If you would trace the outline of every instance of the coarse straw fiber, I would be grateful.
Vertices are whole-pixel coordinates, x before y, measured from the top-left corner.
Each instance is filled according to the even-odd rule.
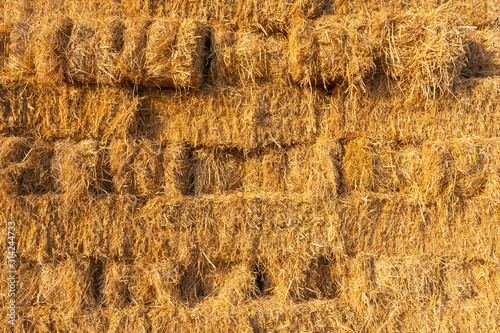
[[[75,21],[72,28],[71,35],[68,42],[67,49],[67,69],[66,76],[69,82],[73,83],[77,82],[87,84],[96,82],[97,70],[97,61],[96,56],[98,52],[98,31],[100,28],[98,22],[87,20],[83,21]]]
[[[2,192],[10,194],[44,193],[50,191],[53,185],[53,180],[49,172],[50,166],[50,161],[53,155],[53,147],[46,142],[30,140],[26,138],[16,137],[0,137],[0,187]]]
[[[116,85],[122,82],[122,72],[119,64],[120,56],[124,46],[125,24],[126,23],[117,16],[109,18],[107,22],[101,25],[98,31],[98,48],[96,56],[97,70],[97,82],[100,84]]]
[[[293,81],[305,86],[315,85],[327,88],[332,86],[339,85],[355,90],[364,89],[364,80],[375,70],[374,57],[374,50],[375,44],[372,36],[369,32],[369,25],[366,19],[355,17],[339,17],[331,15],[323,17],[313,22],[305,20],[297,20],[291,28],[289,43],[290,58],[289,63],[291,77]]]
[[[1,100],[0,105],[0,134],[11,136],[25,136],[51,140],[64,139],[82,140],[87,139],[97,139],[105,141],[118,137],[124,137],[126,133],[136,127],[134,123],[139,98],[133,96],[131,89],[115,87],[79,87],[66,84],[48,87],[43,84],[29,84],[0,89]]]
[[[138,130],[139,134],[149,139],[172,143],[183,143],[196,147],[201,146],[243,149],[251,149],[272,144],[287,146],[300,143],[304,144],[314,142],[317,131],[317,114],[320,112],[322,97],[317,90],[308,91],[295,87],[268,84],[257,87],[234,88],[228,87],[215,87],[196,92],[192,91],[179,92],[169,91],[147,91],[140,103],[137,123],[142,124]]]
[[[210,70],[211,77],[215,85],[237,85],[241,86],[252,85],[268,82],[273,82],[280,84],[289,85],[287,62],[288,56],[288,45],[287,38],[282,34],[273,34],[267,37],[262,33],[257,33],[251,30],[241,29],[235,31],[231,25],[218,25],[213,28],[212,47]]]
[[[5,72],[6,75],[2,81],[6,84],[31,77],[35,72],[33,49],[32,38],[34,26],[22,21],[15,21],[8,24],[9,37],[8,55]]]

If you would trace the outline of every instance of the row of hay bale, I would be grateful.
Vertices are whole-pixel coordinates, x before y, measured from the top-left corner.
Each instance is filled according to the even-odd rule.
[[[497,101],[500,97],[500,80],[496,77],[469,80],[455,87],[452,95],[436,100],[425,100],[394,93],[383,84],[365,94],[352,97],[346,96],[343,89],[337,88],[327,95],[319,89],[303,89],[299,87],[270,84],[262,84],[257,87],[211,87],[200,91],[146,90],[136,93],[127,88],[106,86],[80,87],[69,84],[48,88],[41,84],[18,85],[0,88],[0,133],[4,136],[23,136],[46,140],[57,140],[66,139],[77,140],[92,139],[106,142],[127,137],[139,137],[163,143],[176,143],[196,147],[213,147],[249,150],[264,146],[275,145],[283,147],[312,144],[320,137],[325,136],[337,141],[344,141],[365,137],[376,141],[380,140],[419,144],[425,141],[465,137],[500,138],[500,115]]]
[[[416,202],[441,201],[452,201],[477,197],[500,197],[500,177],[499,160],[500,142],[497,138],[489,139],[475,139],[471,138],[426,141],[422,144],[401,145],[395,142],[377,141],[359,138],[341,144],[330,139],[321,138],[311,145],[300,145],[287,147],[269,146],[247,151],[212,147],[193,148],[183,144],[167,144],[141,139],[114,140],[107,144],[94,140],[84,140],[79,142],[59,141],[55,143],[18,137],[5,137],[0,139],[0,178],[3,193],[18,194],[57,192],[75,196],[111,193],[138,195],[142,197],[220,194],[232,192],[264,192],[298,194],[308,197],[336,197],[340,193],[358,192],[362,194],[377,193],[381,195],[402,194]]]
[[[259,261],[263,266],[290,265],[292,273],[315,257],[334,252],[340,252],[350,256],[365,252],[380,256],[421,255],[444,256],[453,254],[484,258],[495,258],[499,252],[499,201],[486,198],[476,198],[456,203],[412,203],[399,194],[381,198],[374,195],[361,196],[354,194],[340,198],[321,201],[304,199],[300,196],[287,196],[255,193],[244,195],[226,195],[176,198],[160,197],[144,201],[133,196],[111,195],[95,198],[89,197],[71,201],[63,195],[50,194],[15,197],[3,195],[0,202],[2,221],[17,221],[18,253],[21,258],[46,260],[76,255],[95,256],[119,260],[134,260],[145,258],[153,262],[167,260],[188,266],[201,264],[209,266],[250,259]],[[1,233],[6,237],[6,229]]]
[[[295,271],[279,266],[269,268],[270,287],[262,290],[257,281],[259,274],[254,267],[245,263],[222,266],[209,265],[184,267],[169,261],[152,263],[145,260],[130,262],[111,261],[79,256],[49,262],[21,261],[19,267],[18,328],[57,331],[71,328],[89,332],[159,332],[184,330],[197,331],[246,331],[254,329],[276,329],[287,324],[287,329],[349,331],[356,328],[372,331],[385,327],[395,331],[399,327],[436,330],[441,331],[448,326],[475,331],[494,331],[499,328],[497,305],[500,285],[499,263],[479,259],[450,256],[437,257],[406,255],[397,258],[381,257],[367,254],[361,254],[354,257],[331,256],[311,259],[305,270]],[[294,294],[295,287],[301,294]]]
[[[477,31],[472,27],[464,28],[460,17],[452,14],[453,6],[446,6],[431,13],[408,12],[403,16],[382,15],[376,19],[355,16],[329,15],[313,21],[298,18],[286,33],[265,34],[226,24],[209,25],[192,19],[176,20],[134,17],[123,20],[115,18],[104,21],[75,19],[56,16],[47,18],[45,22],[31,25],[21,21],[11,22],[0,27],[0,65],[4,83],[33,78],[43,82],[58,83],[64,81],[87,84],[130,84],[166,88],[197,88],[206,83],[221,85],[250,85],[266,82],[274,82],[287,85],[293,82],[306,86],[314,85],[329,88],[340,85],[354,92],[362,92],[367,82],[384,78],[409,94],[417,94],[435,98],[448,91],[462,77],[497,75],[500,49],[498,29],[493,28]]]
[[[302,194],[308,196],[336,197],[339,180],[339,167],[340,144],[328,140],[320,141],[311,146],[300,146],[289,148],[270,147],[248,152],[228,149],[208,148],[193,149],[181,144],[164,145],[150,140],[115,140],[108,145],[102,144],[95,140],[84,140],[79,142],[59,141],[55,143],[18,137],[5,137],[0,139],[0,182],[2,186],[1,192],[17,195],[52,192],[65,193],[70,197],[78,197],[84,195],[96,195],[112,192],[150,197],[158,195],[167,195],[171,196],[217,194],[235,191],[260,191]]]
[[[268,33],[286,31],[294,22],[296,18],[316,19],[326,15],[336,14],[341,15],[375,16],[388,12],[401,12],[415,10],[428,13],[435,11],[443,5],[443,1],[435,0],[426,0],[415,2],[387,0],[383,1],[352,0],[346,1],[324,0],[289,0],[285,1],[273,0],[264,1],[248,0],[125,0],[118,1],[112,0],[87,0],[85,7],[75,0],[56,1],[48,0],[20,0],[0,3],[0,20],[7,21],[17,20],[30,21],[36,21],[39,17],[57,13],[69,16],[77,16],[105,21],[111,16],[130,17],[142,13],[157,17],[180,19],[191,18],[217,23],[223,22]],[[464,18],[466,26],[493,26],[497,24],[500,11],[500,7],[495,1],[479,0],[461,0],[445,5],[452,6],[453,14]]]

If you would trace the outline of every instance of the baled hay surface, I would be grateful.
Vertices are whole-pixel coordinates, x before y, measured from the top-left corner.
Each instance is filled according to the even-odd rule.
[[[481,196],[498,197],[498,151],[500,147],[497,139],[478,139],[468,138],[449,140],[437,140],[427,141],[419,145],[406,145],[400,146],[393,142],[371,141],[364,138],[359,138],[346,143],[343,159],[343,182],[350,191],[354,190],[363,193],[376,192],[382,194],[400,193],[407,195],[409,199],[417,201],[431,201],[438,200],[451,201]]]
[[[122,137],[136,125],[134,123],[138,100],[129,89],[108,87],[77,87],[66,84],[49,88],[41,84],[0,89],[1,100],[0,105],[0,132],[7,135],[26,136],[50,140],[71,138],[77,140],[93,138],[105,141],[115,137]]]
[[[66,194],[68,198],[76,198],[83,195],[96,195],[102,193],[109,192],[111,187],[111,177],[108,170],[109,162],[104,150],[100,143],[94,140],[83,140],[78,143],[64,142],[56,142],[54,149],[55,153],[52,162],[52,171],[54,175],[59,192]]]
[[[7,76],[5,80],[6,83],[28,77],[32,76],[34,72],[33,46],[32,42],[33,26],[27,23],[19,21],[16,21],[9,24],[9,32],[10,30],[8,53],[8,58],[6,72]]]
[[[214,28],[212,44],[213,48],[210,70],[214,85],[239,85],[243,86],[265,82],[277,82],[280,84],[288,84],[288,71],[286,59],[288,58],[287,39],[283,34],[275,34],[268,36],[249,30],[242,29],[235,32],[231,25],[219,25]]]
[[[98,50],[96,56],[96,60],[98,68],[97,75],[97,82],[103,84],[120,84],[122,77],[121,68],[119,63],[120,55],[124,47],[125,23],[118,17],[114,17],[105,24],[103,24],[98,32]]]
[[[113,180],[114,189],[121,194],[130,194],[149,197],[157,195],[167,195],[180,196],[188,192],[187,183],[189,176],[189,172],[188,168],[190,163],[189,150],[184,146],[180,144],[173,144],[165,146],[148,140],[141,140],[134,142],[130,142],[126,140],[117,140],[112,142],[110,149],[111,169]]]
[[[404,196],[396,195],[382,197],[374,195],[361,196],[350,195],[342,213],[342,233],[347,253],[365,252],[379,255],[418,254],[444,255],[459,254],[488,258],[490,254],[498,251],[497,241],[498,235],[498,205],[487,198],[475,198],[456,204],[428,203],[408,202]]]
[[[389,14],[374,30],[375,38],[380,40],[382,66],[386,75],[395,81],[396,86],[402,89],[410,96],[414,94],[428,98],[438,98],[441,94],[449,92],[452,86],[456,81],[464,65],[465,60],[464,37],[472,29],[463,26],[459,16],[454,14],[454,4],[446,3],[427,13],[421,9],[412,9],[405,12]]]
[[[185,143],[195,147],[201,146],[250,149],[271,144],[282,146],[288,146],[293,144],[313,142],[318,131],[316,118],[321,102],[321,97],[316,90],[306,91],[296,87],[290,87],[270,85],[263,85],[259,87],[231,88],[212,88],[205,91],[195,92],[150,91],[145,96],[139,116],[148,121],[141,121],[146,125],[140,129],[142,135],[150,139],[159,139],[163,142]]]
[[[125,20],[125,29],[123,35],[123,48],[118,60],[120,70],[122,74],[122,80],[127,83],[137,85],[141,84],[144,80],[145,73],[144,72],[146,49],[148,42],[148,30],[152,23],[150,19],[142,17],[137,18],[130,18]]]
[[[67,60],[67,77],[70,83],[78,82],[86,84],[96,82],[97,69],[96,56],[98,49],[98,31],[100,28],[97,22],[88,20],[90,21],[75,21],[73,27],[70,39],[68,43]]]
[[[354,139],[362,137],[407,143],[467,137],[490,138],[500,137],[500,114],[497,101],[500,91],[500,80],[496,77],[464,81],[453,89],[453,94],[435,101],[410,98],[386,87],[379,86],[363,95],[350,98],[340,90],[335,90],[331,98],[327,102],[321,124],[323,130],[334,138],[343,139]]]
[[[207,29],[202,23],[189,19],[179,22],[161,19],[155,21],[150,27],[147,34],[148,39],[145,54],[146,83],[150,86],[180,88],[198,87],[203,79],[203,70],[205,65],[206,39],[209,38]]]
[[[292,28],[289,42],[290,60],[290,73],[293,81],[305,86],[314,85],[328,87],[335,85],[363,88],[365,79],[375,67],[373,60],[374,46],[373,38],[368,32],[368,24],[359,19],[343,17],[341,21],[337,16],[324,16],[313,23],[305,20],[298,20]],[[347,27],[344,20],[349,22]]]
[[[37,27],[34,49],[35,50],[34,61],[36,73],[36,77],[38,81],[46,83],[60,83],[64,81],[67,70],[68,50],[68,45],[73,27],[73,21],[66,17],[57,17],[53,18],[49,18],[44,22],[40,23]]]
[[[53,148],[47,143],[39,141],[34,142],[25,138],[11,137],[0,138],[0,183],[3,192],[13,194],[40,193],[49,192],[54,184],[49,171],[50,167],[50,160],[53,154]]]

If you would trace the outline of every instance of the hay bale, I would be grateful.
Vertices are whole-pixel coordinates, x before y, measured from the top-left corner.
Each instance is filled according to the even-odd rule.
[[[65,317],[76,317],[85,310],[93,308],[97,306],[99,301],[98,297],[100,292],[98,286],[100,282],[96,280],[100,278],[100,268],[95,263],[88,259],[80,258],[69,258],[59,262],[50,262],[44,263],[41,267],[38,298],[45,304],[56,310],[56,313]]]
[[[35,52],[34,61],[36,73],[36,79],[41,82],[48,83],[54,83],[59,84],[63,82],[67,71],[68,49],[68,45],[73,27],[73,21],[66,17],[56,17],[38,25],[34,48]]]
[[[247,192],[263,191],[268,192],[284,192],[286,189],[286,175],[288,168],[288,164],[286,150],[272,147],[267,148],[259,149],[248,154],[245,159],[244,169],[243,189]]]
[[[290,43],[290,64],[292,79],[296,82],[306,86],[313,85],[328,87],[335,85],[352,86],[358,86],[363,88],[365,79],[370,73],[374,67],[373,60],[373,42],[370,35],[366,31],[366,23],[355,20],[347,17],[348,27],[344,23],[346,18],[342,17],[342,24],[336,16],[325,16],[315,21],[313,24],[303,20],[298,22],[291,30]]]
[[[52,146],[44,142],[40,141],[31,142],[24,138],[11,137],[0,140],[0,181],[3,191],[12,194],[43,193],[52,190],[53,181],[50,175],[50,161],[53,154],[53,150]]]
[[[129,89],[114,87],[82,87],[66,84],[54,86],[47,90],[46,84],[36,84],[32,85],[17,85],[0,91],[1,96],[4,101],[3,110],[0,106],[0,131],[9,135],[20,136],[33,136],[37,138],[54,140],[71,138],[76,140],[89,139],[97,139],[105,141],[118,137],[122,137],[136,126],[136,112],[138,100]]]
[[[498,29],[486,28],[488,29],[471,32],[467,40],[465,41],[464,46],[466,52],[465,59],[465,64],[460,75],[466,78],[479,78],[483,77],[494,76],[498,74],[500,69],[500,34],[498,33]]]
[[[239,85],[243,86],[267,82],[273,82],[287,83],[287,65],[285,60],[288,56],[285,36],[277,34],[265,37],[261,34],[248,30],[239,30],[234,33],[230,26],[219,26],[215,28],[213,40],[214,45],[210,70],[215,84],[226,85]]]
[[[343,167],[344,183],[347,187],[349,191],[358,191],[362,193],[375,192],[386,194],[393,193],[403,193],[409,197],[418,200],[421,198],[419,188],[422,177],[422,147],[418,145],[413,145],[399,146],[395,142],[371,141],[364,138],[360,138],[348,142],[345,147],[345,153],[343,157]]]
[[[179,196],[188,192],[187,185],[189,162],[189,152],[184,145],[172,144],[165,147],[158,143],[148,140],[139,140],[134,142],[130,142],[126,140],[117,140],[112,142],[110,149],[111,169],[113,176],[113,184],[118,193],[125,194],[132,194],[141,196],[150,197],[161,194],[168,195]]]
[[[147,34],[148,39],[145,54],[146,83],[150,86],[180,88],[198,87],[203,79],[203,72],[205,64],[205,53],[206,41],[208,37],[207,28],[199,22],[189,19],[180,22],[165,20],[158,20],[152,23]]]
[[[287,174],[287,190],[308,197],[336,197],[340,182],[339,165],[339,161],[341,150],[340,144],[327,139],[321,139],[312,146],[301,146],[291,149],[287,152],[289,167],[289,171]]]
[[[243,158],[239,152],[230,150],[223,150],[215,148],[202,148],[194,151],[193,156],[194,161],[193,170],[194,177],[193,182],[193,191],[195,195],[218,193],[237,190],[241,189],[243,176],[243,167],[244,169]]]
[[[148,309],[140,305],[139,306],[135,306],[128,309],[120,310],[109,310],[105,312],[104,316],[109,317],[108,328],[107,326],[108,332],[139,332],[144,333],[152,331],[150,320],[147,314],[148,313]]]
[[[96,56],[98,52],[98,33],[99,27],[95,21],[76,21],[73,26],[72,32],[68,44],[67,77],[70,82],[77,82],[87,84],[96,82],[97,69]]]
[[[141,115],[149,122],[142,135],[169,143],[183,143],[198,147],[223,147],[247,150],[276,143],[281,146],[288,146],[293,144],[313,142],[318,132],[317,123],[317,115],[320,110],[322,98],[317,91],[305,91],[297,87],[277,86],[269,83],[258,87],[233,88],[227,87],[215,87],[203,91],[193,92],[156,91],[147,93]]]
[[[389,15],[384,22],[374,33],[381,42],[382,60],[385,73],[410,95],[417,94],[425,97],[436,98],[449,91],[457,79],[463,67],[465,59],[464,38],[468,30],[460,23],[460,18],[453,14],[454,7],[450,4],[444,4],[429,12],[422,12],[418,9],[410,10],[402,14]]]
[[[152,22],[149,19],[141,17],[131,18],[125,20],[125,30],[123,34],[123,48],[119,57],[119,61],[122,78],[122,82],[130,84],[139,85],[144,82],[145,72],[145,59],[146,49],[148,42],[148,30]]]
[[[97,82],[103,84],[119,84],[122,79],[121,75],[122,75],[120,64],[120,55],[124,47],[125,25],[122,20],[117,17],[109,20],[109,23],[102,25],[98,32],[98,50],[96,55],[97,71]]]
[[[491,169],[496,163],[497,156],[493,155],[494,151],[489,146],[488,142],[476,141],[464,139],[457,139],[444,142],[440,141],[435,141],[427,143],[423,149],[423,169],[422,190],[425,195],[438,199],[451,200],[457,198],[468,198],[479,195],[484,191],[487,183],[491,176]]]
[[[64,193],[70,198],[76,198],[85,195],[95,195],[110,192],[111,182],[106,159],[103,148],[96,140],[84,140],[78,143],[64,142],[56,142],[54,149],[55,151],[52,163],[52,169],[58,188],[58,192]]]
[[[7,65],[7,69],[8,81],[18,80],[32,76],[35,72],[32,45],[32,38],[33,26],[24,22],[17,21],[9,24],[9,29],[10,33],[9,40],[9,55]]]

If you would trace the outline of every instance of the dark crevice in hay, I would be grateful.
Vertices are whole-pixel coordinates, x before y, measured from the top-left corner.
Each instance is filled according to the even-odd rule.
[[[334,299],[338,294],[337,286],[333,272],[333,264],[330,259],[325,256],[320,256],[314,259],[313,259],[309,267],[306,278],[306,285],[304,299],[307,301],[315,299]]]
[[[255,291],[255,295],[256,297],[260,297],[268,295],[270,295],[270,280],[268,274],[265,270],[261,264],[256,264],[253,269],[253,274],[255,277],[255,284],[256,288]]]
[[[252,328],[252,332],[255,333],[261,333],[262,331],[262,329],[260,325],[259,320],[257,317],[250,317],[249,322],[250,320],[250,325]]]
[[[211,29],[207,29],[207,32],[205,38],[205,42],[203,56],[202,80],[201,85],[205,84],[206,85],[210,85],[213,81],[213,80],[210,74],[211,63],[212,61],[212,57],[214,53],[213,47],[212,45],[213,33]]]
[[[204,277],[203,268],[197,265],[191,265],[186,267],[184,273],[183,273],[178,286],[178,290],[180,301],[187,305],[191,306],[203,300],[207,295],[204,287]]]
[[[485,49],[485,47],[479,42],[473,40],[469,40],[464,44],[466,52],[465,57],[465,64],[461,70],[460,77],[464,79],[468,79],[492,77],[496,75],[495,67],[498,66],[496,63],[498,61],[493,53]]]
[[[136,113],[134,122],[135,124],[135,128],[131,130],[131,134],[139,138],[154,140],[159,139],[161,134],[161,127],[160,118],[157,110],[153,107],[151,99],[147,93],[144,92],[147,90],[140,86],[134,86],[134,95],[138,97],[139,101],[138,104],[138,108]]]
[[[186,162],[188,166],[185,170],[185,174],[181,177],[184,181],[185,182],[183,188],[182,194],[186,196],[194,196],[195,194],[195,178],[194,165],[195,161],[194,150],[193,148],[188,148],[187,153]]]
[[[90,267],[91,284],[90,289],[91,287],[91,293],[96,303],[96,304],[105,306],[105,302],[103,290],[105,278],[104,260],[96,258],[91,258]]]
[[[338,179],[337,196],[341,196],[349,192],[349,188],[348,187],[345,183],[344,169],[345,168],[342,167],[338,168],[339,177]],[[339,142],[340,146],[339,165],[343,166],[344,164],[345,150],[345,146],[348,142],[348,140],[342,139]]]

